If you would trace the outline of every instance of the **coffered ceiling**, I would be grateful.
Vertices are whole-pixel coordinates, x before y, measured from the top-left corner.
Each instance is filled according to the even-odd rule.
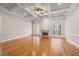
[[[23,18],[35,18],[38,16],[34,14],[34,10],[32,10],[36,7],[39,7],[43,9],[44,15],[40,16],[41,17],[49,16],[49,10],[50,12],[52,17],[60,16],[64,16],[67,11],[68,13],[68,10],[73,6],[71,5],[75,5],[71,3],[61,3],[60,5],[57,3],[48,3],[50,4],[46,3],[0,3],[0,10],[10,13],[15,14],[22,17]],[[4,9],[5,9],[5,10],[4,11]]]
[[[3,7],[7,9],[11,9],[17,6],[17,4],[13,3],[0,3],[0,7]]]

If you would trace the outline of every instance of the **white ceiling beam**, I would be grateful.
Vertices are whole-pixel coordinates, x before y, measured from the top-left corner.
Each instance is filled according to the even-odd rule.
[[[35,17],[37,17],[34,13],[33,15],[33,11],[32,11],[28,8],[26,6],[25,10]]]
[[[54,11],[51,12],[51,14],[55,14],[63,12],[68,11],[69,8],[67,8],[63,9]],[[31,12],[29,13],[35,16],[32,11],[29,10],[29,8],[25,8],[27,10],[25,11]],[[14,10],[16,10],[19,8],[17,7],[18,8]],[[48,15],[48,13],[45,14]],[[21,6],[20,5],[20,7],[21,7]]]
[[[2,11],[6,13],[14,15],[24,20],[25,22],[26,18],[23,18],[25,17],[21,15],[16,13],[16,12],[9,11],[6,9],[2,7],[0,7],[0,11]]]
[[[51,12],[52,15],[55,14],[64,12],[68,10],[70,8],[68,8],[64,9],[58,10]],[[6,10],[7,9],[1,8],[4,12],[4,9],[6,12],[11,13],[18,16],[23,18],[24,16],[21,15],[11,11],[11,12]],[[30,9],[26,8],[27,11],[30,12],[32,12],[28,10]],[[47,12],[46,15],[43,16],[49,15]],[[28,18],[30,18],[29,16]],[[32,19],[32,16],[31,17]],[[33,16],[33,18],[34,18],[34,17]]]
[[[31,9],[27,7],[23,8],[33,16],[36,17],[37,17],[34,13],[33,15],[33,11],[31,10],[29,10]],[[26,4],[23,5],[26,6]],[[36,7],[36,4],[35,5]]]
[[[22,20],[27,21],[31,20],[31,19],[35,19],[36,18],[32,16],[28,17],[25,18],[25,17],[21,15],[16,13],[17,12],[12,12],[11,10],[11,12],[2,7],[1,6],[0,10],[9,14],[15,15],[16,16],[22,19]],[[61,9],[63,10],[59,10],[52,12],[52,14],[56,14],[61,12],[68,11],[65,9]],[[28,19],[29,19],[29,20],[26,20]],[[45,14],[45,16],[46,16],[46,15]]]
[[[21,3],[17,3],[18,6],[12,9],[14,11],[18,10],[22,8],[26,7],[25,10],[29,12],[29,13],[35,17],[36,17],[36,15],[32,13],[34,12],[32,11],[28,8],[27,8],[26,4],[22,5]],[[68,11],[69,8],[67,8],[63,9],[50,12],[52,13],[50,14],[55,14],[63,12]],[[48,11],[44,16],[49,15]],[[34,4],[37,5],[39,4]]]
[[[66,12],[70,9],[69,8],[65,8],[65,9],[58,10],[51,12],[50,13],[52,15],[61,13]],[[49,12],[44,15],[45,16],[49,15]],[[30,11],[29,10],[29,12],[30,12]],[[40,15],[40,17],[41,17],[41,16]]]
[[[27,8],[26,4],[22,5],[21,3],[15,3],[18,5],[14,8],[12,8],[12,11],[16,11],[22,8],[23,8],[28,12],[35,17],[37,16],[35,15],[34,15],[32,11],[28,8]]]
[[[16,11],[20,9],[26,7],[20,3],[15,3],[18,5],[10,10],[12,11]]]
[[[14,7],[11,12],[10,11],[7,12],[10,12],[10,14],[12,12],[12,15],[13,14],[18,16],[22,18],[24,18],[24,16],[18,14],[14,12],[13,12],[12,11],[14,11],[18,10],[22,8],[26,7],[26,11],[27,11],[34,16],[33,19],[36,15],[35,16],[31,10],[29,10],[29,7],[28,9],[26,5],[27,4],[23,5],[20,3],[18,4],[17,2],[17,6],[15,8]],[[52,10],[51,15],[60,13],[65,12],[69,10],[69,8],[66,8],[64,9],[53,11]],[[47,12],[46,15],[43,16],[49,15]],[[31,16],[27,18],[32,18],[32,16]]]
[[[17,12],[8,11],[6,8],[0,7],[0,11],[1,10],[4,12],[11,14],[17,15],[21,17],[25,17],[21,15],[16,13]]]
[[[75,3],[71,5],[70,12],[73,12],[78,5],[79,4]]]
[[[72,3],[72,4],[68,10],[66,14],[65,12],[65,18],[67,18],[75,9],[78,5],[77,3]]]
[[[49,15],[49,19],[51,19],[52,15],[51,17],[52,13],[51,10],[50,3],[48,3],[48,13],[47,14]]]
[[[63,9],[54,11],[53,10],[50,14],[52,15],[61,13],[66,12],[70,9],[68,8]],[[49,14],[49,12],[44,15],[45,16],[49,15]]]
[[[66,9],[57,10],[52,12],[52,14],[55,14],[64,12],[68,11],[69,8],[64,8]]]

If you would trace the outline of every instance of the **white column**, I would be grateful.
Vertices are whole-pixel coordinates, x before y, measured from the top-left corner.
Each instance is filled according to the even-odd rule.
[[[49,20],[48,18],[49,22],[49,35],[50,37],[50,33],[51,23],[50,25],[51,21],[51,10],[50,3],[48,3],[48,10]]]

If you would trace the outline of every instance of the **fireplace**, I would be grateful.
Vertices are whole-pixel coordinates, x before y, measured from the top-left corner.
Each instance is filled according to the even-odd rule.
[[[43,30],[41,31],[42,35],[49,35],[49,31],[47,30]]]

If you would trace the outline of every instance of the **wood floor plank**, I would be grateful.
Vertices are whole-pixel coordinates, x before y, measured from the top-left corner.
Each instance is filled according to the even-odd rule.
[[[51,37],[37,36],[31,36],[27,37],[19,38],[13,40],[4,42],[0,44],[0,52],[1,50],[0,55],[2,55],[5,56],[3,55],[8,56],[79,56],[79,48],[78,48],[67,42],[64,38],[56,37]]]

